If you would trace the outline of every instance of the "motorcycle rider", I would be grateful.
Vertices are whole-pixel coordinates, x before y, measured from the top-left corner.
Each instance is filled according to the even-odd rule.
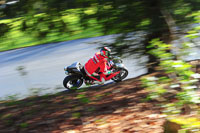
[[[107,47],[103,47],[100,51],[100,52],[95,53],[95,55],[87,61],[84,67],[84,69],[87,75],[88,76],[93,79],[95,80],[91,83],[95,83],[102,84],[106,81],[105,80],[102,76],[104,73],[104,75],[108,75],[112,73],[112,71],[108,70],[107,69],[108,59],[109,61],[111,50]]]

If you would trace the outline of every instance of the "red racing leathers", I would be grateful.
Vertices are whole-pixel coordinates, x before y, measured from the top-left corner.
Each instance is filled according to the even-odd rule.
[[[100,72],[104,74],[107,74],[108,73],[107,68],[107,64],[108,62],[106,58],[99,53],[101,52],[96,52],[98,53],[94,53],[96,54],[90,59],[88,61],[85,65],[84,68],[87,75],[92,78],[101,82],[103,82],[101,81],[105,79],[102,79],[102,78],[101,74],[97,74]],[[98,77],[100,78],[97,78]]]

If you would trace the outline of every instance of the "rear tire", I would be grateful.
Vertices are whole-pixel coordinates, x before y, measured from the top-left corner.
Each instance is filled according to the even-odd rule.
[[[111,79],[114,81],[117,82],[123,81],[121,80],[125,79],[128,75],[128,70],[124,68],[122,69],[120,69],[120,73]]]
[[[77,75],[70,75],[66,77],[65,78],[63,81],[63,86],[69,90],[75,90],[79,88],[83,83],[83,79],[81,79],[81,76]]]

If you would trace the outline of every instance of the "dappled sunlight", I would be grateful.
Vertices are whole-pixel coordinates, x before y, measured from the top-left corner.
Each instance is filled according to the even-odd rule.
[[[62,132],[79,131],[83,132],[86,131],[102,131],[117,132],[120,128],[120,131],[124,132],[128,131],[132,132],[137,131],[148,132],[154,129],[157,133],[161,133],[163,131],[161,127],[164,118],[160,116],[160,109],[154,105],[156,103],[150,103],[142,102],[142,99],[146,97],[146,92],[140,88],[139,80],[132,80],[128,80],[118,84],[122,87],[127,86],[120,91],[116,91],[116,87],[112,84],[97,88],[95,87],[88,88],[87,90],[83,89],[82,91],[71,93],[60,93],[53,95],[36,97],[24,99],[19,102],[9,106],[8,104],[2,103],[1,106],[4,107],[1,111],[1,127],[2,131],[7,131],[7,126],[13,127],[11,131],[16,131],[16,123],[24,123],[28,127],[19,126],[18,130],[23,131],[31,131],[35,132],[42,131],[57,131]],[[139,88],[132,88],[132,86],[136,86]],[[6,123],[9,119],[10,123]],[[17,113],[18,110],[21,113]],[[13,116],[11,112],[14,112]],[[20,117],[23,115],[23,118]],[[34,129],[37,127],[37,130]],[[51,128],[47,127],[51,126]],[[156,114],[158,115],[151,115]]]

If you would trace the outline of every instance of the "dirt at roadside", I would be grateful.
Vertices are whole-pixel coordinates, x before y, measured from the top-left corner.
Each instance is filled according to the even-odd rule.
[[[163,133],[163,128],[162,126],[166,116],[161,115],[161,110],[155,101],[148,102],[143,99],[147,96],[147,92],[144,89],[140,87],[140,82],[136,77],[135,79],[131,79],[118,83],[110,84],[102,86],[91,87],[87,89],[82,89],[83,92],[63,92],[56,95],[37,97],[28,98],[17,102],[1,103],[0,108],[0,133],[72,133],[142,133]]]

